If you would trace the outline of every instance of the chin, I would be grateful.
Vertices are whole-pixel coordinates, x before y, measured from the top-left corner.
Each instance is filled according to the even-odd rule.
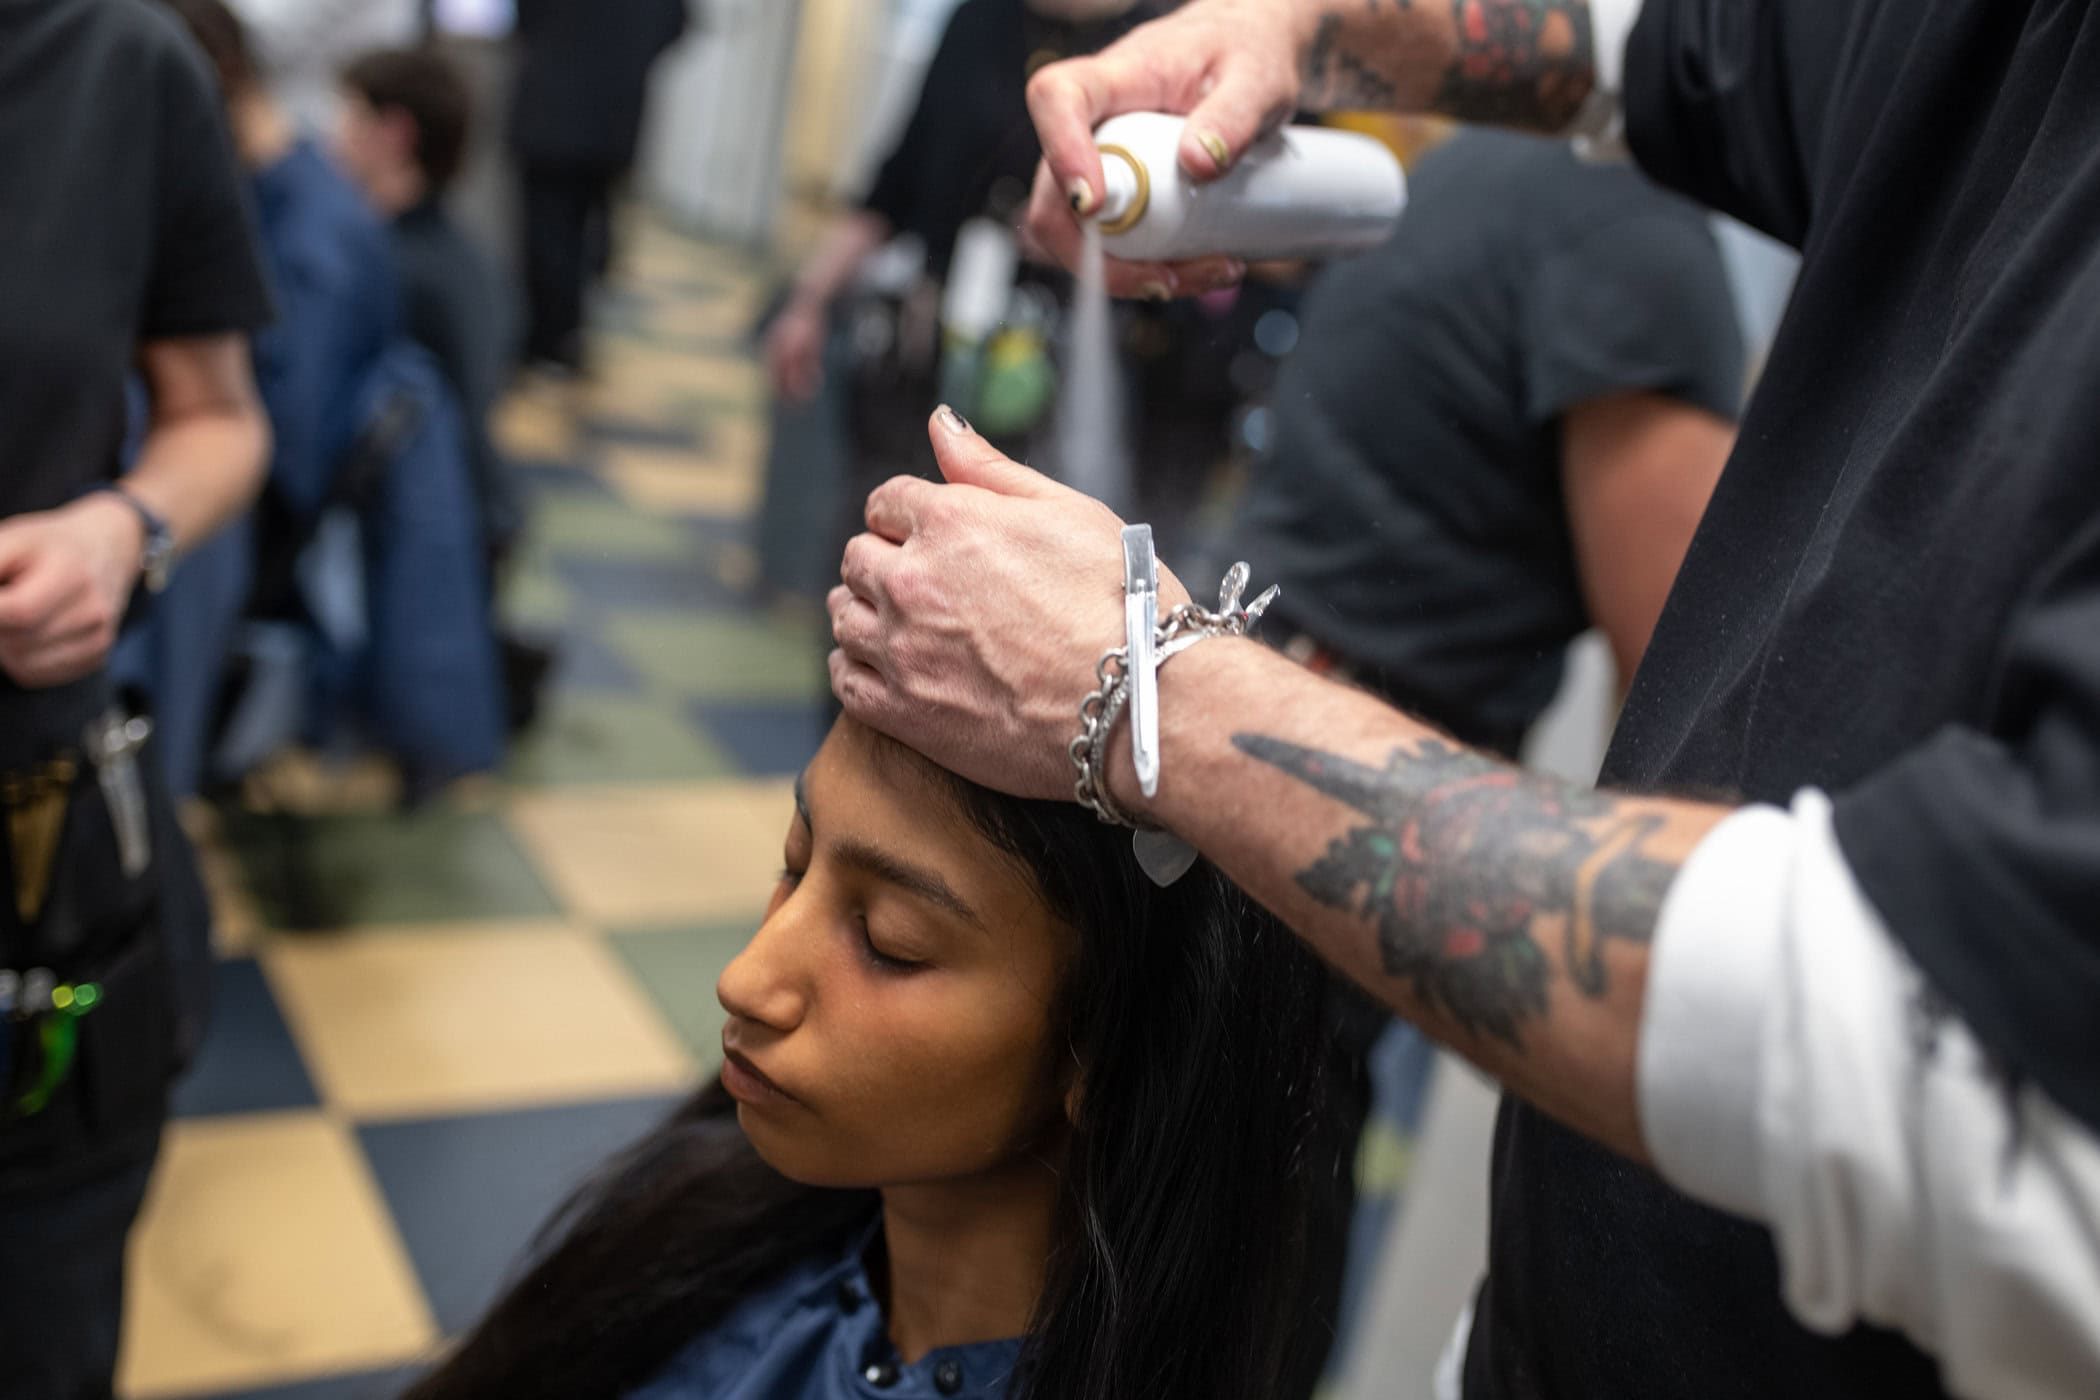
[[[884,1183],[870,1178],[862,1159],[813,1138],[817,1135],[784,1127],[763,1112],[741,1104],[737,1108],[738,1123],[762,1160],[781,1176],[806,1187],[841,1190],[873,1189]],[[855,1162],[864,1164],[856,1171]]]

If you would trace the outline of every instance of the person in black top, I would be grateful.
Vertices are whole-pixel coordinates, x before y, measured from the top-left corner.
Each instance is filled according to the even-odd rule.
[[[469,146],[471,99],[464,80],[447,58],[430,49],[396,49],[362,55],[342,72],[344,94],[333,145],[336,158],[374,207],[391,221],[399,264],[407,334],[434,355],[462,410],[487,535],[495,552],[503,554],[522,528],[522,509],[491,435],[490,421],[509,370],[515,338],[509,292],[486,255],[463,234],[445,209],[444,198],[464,164]]]
[[[252,383],[245,334],[267,323],[271,307],[212,76],[173,18],[141,0],[41,0],[0,6],[0,352],[0,806],[0,1066],[0,1388],[25,1400],[70,1400],[111,1393],[121,1307],[124,1244],[157,1149],[169,1078],[200,1032],[202,1002],[176,970],[205,967],[207,919],[201,888],[155,771],[118,720],[103,664],[136,587],[161,584],[170,558],[242,509],[260,481],[270,441]],[[141,449],[120,484],[127,375],[140,371],[152,406]]]
[[[1623,687],[1631,678],[1729,450],[1745,384],[1745,352],[1720,254],[1703,212],[1623,166],[1583,162],[1564,144],[1508,133],[1466,129],[1424,157],[1411,174],[1409,212],[1385,246],[1324,272],[1305,300],[1298,346],[1285,362],[1272,401],[1272,435],[1227,534],[1227,558],[1256,560],[1284,592],[1271,610],[1270,640],[1298,633],[1303,651],[1472,744],[1512,757],[1560,686],[1566,645],[1594,624],[1608,639]]]
[[[790,297],[769,327],[765,353],[776,394],[795,403],[810,399],[819,387],[830,310],[873,253],[899,234],[914,234],[925,244],[926,270],[936,282],[945,278],[960,229],[974,217],[1011,222],[1026,201],[1028,179],[1041,155],[1021,93],[1027,76],[1047,62],[1094,51],[1122,35],[1159,8],[1155,0],[970,0],[955,8],[925,75],[910,118],[857,208],[834,221],[798,270]]]
[[[2100,475],[2092,464],[2099,371],[2100,10],[2074,0],[1510,0],[1199,0],[1102,55],[1040,72],[1029,93],[1047,154],[1030,228],[1065,255],[1102,187],[1092,125],[1114,109],[1164,106],[1189,114],[1180,160],[1193,178],[1214,178],[1278,112],[1368,102],[1607,138],[1617,120],[1648,173],[1803,249],[1802,274],[1755,399],[1633,685],[1598,789],[1524,773],[1242,640],[1204,640],[1160,669],[1161,781],[1148,799],[1118,734],[1097,776],[1126,814],[1184,837],[1388,1004],[1498,1077],[1511,1094],[1497,1138],[1490,1268],[1463,1364],[1466,1400],[2090,1396],[2100,1366],[2100,750]],[[1117,522],[938,414],[929,429],[950,485],[899,480],[875,494],[833,597],[833,683],[849,712],[976,779],[1040,798],[1073,794],[1072,708],[1123,633]],[[1123,263],[1111,281],[1132,291],[1174,269]]]
[[[523,257],[529,305],[526,360],[570,371],[580,367],[586,290],[609,257],[612,194],[635,160],[644,113],[648,76],[657,59],[686,32],[689,0],[518,0],[515,21],[521,56],[509,130],[510,146],[519,166],[523,201]]]

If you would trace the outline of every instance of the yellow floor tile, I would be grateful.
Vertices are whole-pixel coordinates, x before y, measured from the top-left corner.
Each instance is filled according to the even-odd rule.
[[[509,818],[570,913],[603,928],[746,917],[762,912],[777,877],[787,824],[793,813],[792,784],[786,780],[744,781],[640,790],[563,791],[520,795]]]
[[[659,347],[608,341],[602,347],[597,377],[587,390],[593,411],[610,414],[641,413],[660,417],[665,402],[679,395],[736,400],[754,399],[762,389],[763,377],[756,363],[745,357],[668,353]]]
[[[212,1390],[259,1387],[329,1372],[396,1365],[432,1352],[439,1340],[410,1264],[377,1188],[347,1129],[316,1112],[178,1121],[171,1125],[145,1215],[132,1237],[120,1391],[135,1400]]]
[[[442,1114],[676,1090],[688,1086],[696,1071],[686,1053],[600,937],[558,924],[440,926],[338,940],[278,940],[263,953],[264,967],[325,1101],[362,1120]]]
[[[761,473],[755,459],[710,461],[684,453],[637,447],[608,447],[600,454],[604,476],[630,505],[647,512],[702,515],[718,517],[744,516],[757,509],[762,487]]]

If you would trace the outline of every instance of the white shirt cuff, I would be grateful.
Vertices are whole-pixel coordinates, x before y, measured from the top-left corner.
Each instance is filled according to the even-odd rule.
[[[1761,1214],[1759,1104],[1767,991],[1775,985],[1796,834],[1793,816],[1774,806],[1743,808],[1714,828],[1695,849],[1666,897],[1653,943],[1638,1056],[1639,1107],[1644,1140],[1663,1176],[1711,1203],[1747,1216]]]
[[[1644,0],[1591,0],[1591,22],[1595,77],[1593,88],[1569,130],[1579,152],[1587,159],[1618,159],[1627,154],[1624,138],[1623,99],[1626,51]]]

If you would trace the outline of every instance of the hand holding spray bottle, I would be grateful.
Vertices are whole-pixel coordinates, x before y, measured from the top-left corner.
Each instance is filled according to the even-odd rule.
[[[1103,197],[1095,215],[1106,254],[1127,260],[1170,261],[1222,254],[1249,260],[1316,258],[1366,251],[1387,239],[1406,204],[1406,181],[1399,163],[1380,142],[1361,134],[1316,127],[1286,126],[1252,144],[1227,174],[1200,185],[1183,173],[1177,156],[1185,118],[1156,113],[1131,113],[1109,119],[1096,130],[1104,177]]]

